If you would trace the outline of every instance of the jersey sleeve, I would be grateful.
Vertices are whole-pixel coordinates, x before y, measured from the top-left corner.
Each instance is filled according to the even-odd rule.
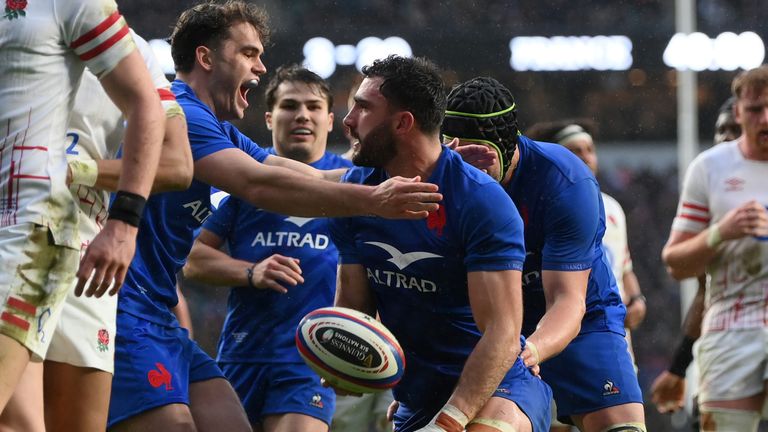
[[[686,172],[680,199],[678,205],[676,216],[672,225],[672,230],[676,231],[696,233],[700,232],[707,228],[711,219],[709,207],[709,200],[707,192],[708,177],[706,168],[703,157],[697,157],[691,164]]]
[[[228,133],[231,139],[231,142],[238,148],[249,155],[254,159],[261,163],[265,161],[270,154],[266,149],[264,149],[229,123],[225,123],[224,128]]]
[[[219,237],[223,239],[229,238],[235,224],[238,213],[239,213],[240,201],[236,198],[230,197],[226,198],[204,223],[203,228],[208,230],[215,234]]]
[[[594,259],[597,238],[600,227],[600,210],[599,189],[596,182],[590,178],[578,181],[561,191],[559,195],[553,198],[546,214],[547,219],[544,223],[545,238],[542,253],[542,269],[557,271],[580,271],[590,269]]]
[[[135,49],[135,45],[129,31],[128,25],[118,10],[114,0],[95,0],[91,1],[61,1],[55,2],[56,13],[59,18],[63,33],[64,41],[88,67],[94,75],[101,77],[112,70],[118,63]]]
[[[463,240],[466,246],[466,253],[464,261],[468,271],[487,271],[522,270],[525,257],[525,252],[523,232],[523,221],[512,201],[503,189],[497,183],[487,183],[480,188],[472,195],[473,199],[469,202],[462,205],[460,229]]]
[[[184,116],[183,111],[176,100],[175,96],[170,89],[171,85],[166,77],[158,60],[148,42],[143,38],[131,30],[131,34],[136,44],[137,48],[142,56],[147,67],[154,85],[157,90],[160,97],[163,108],[168,118],[179,115]]]

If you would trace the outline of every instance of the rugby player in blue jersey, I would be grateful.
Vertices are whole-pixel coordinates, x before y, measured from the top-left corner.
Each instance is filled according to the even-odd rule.
[[[312,310],[332,305],[335,288],[338,251],[329,238],[327,219],[291,217],[261,210],[235,197],[230,197],[207,219],[185,266],[185,276],[212,285],[235,287],[230,292],[227,315],[219,342],[217,362],[241,399],[254,430],[267,432],[284,431],[327,432],[335,406],[335,393],[321,384],[319,377],[304,363],[295,347],[294,335],[300,319]],[[333,98],[328,83],[313,72],[297,66],[279,67],[265,91],[267,105],[266,122],[272,133],[273,146],[267,152],[305,163],[319,169],[350,168],[351,162],[325,150],[328,134],[333,126]],[[226,243],[229,255],[218,249]]]
[[[444,140],[458,138],[461,145],[484,145],[496,153],[495,163],[487,169],[487,173],[499,181],[519,210],[525,224],[525,261],[523,271],[524,310],[523,333],[528,339],[522,355],[528,367],[540,366],[541,377],[552,387],[560,420],[572,423],[585,432],[630,432],[645,431],[642,396],[624,335],[624,320],[626,312],[601,245],[605,224],[604,210],[597,181],[584,163],[564,147],[554,144],[535,142],[519,133],[514,99],[508,89],[492,78],[476,78],[454,87],[448,98],[448,109],[443,127]]]
[[[225,120],[243,118],[248,90],[266,71],[261,58],[269,31],[265,13],[256,6],[240,1],[222,3],[202,3],[182,13],[173,31],[171,45],[178,78],[172,85],[172,90],[185,113],[194,166],[194,181],[186,191],[157,194],[148,200],[139,230],[136,255],[126,277],[126,283],[118,302],[115,370],[108,425],[111,430],[122,431],[220,430],[225,431],[251,430],[250,425],[236,394],[214,361],[196,345],[170,311],[176,305],[175,274],[181,269],[192,246],[195,231],[210,215],[210,189],[212,185],[262,208],[303,217],[366,214],[394,217],[424,218],[441,198],[436,186],[418,182],[418,178],[406,179],[399,178],[377,187],[346,185],[322,180],[340,176],[339,172],[327,174],[299,162],[268,154]]]
[[[359,144],[353,155],[354,166],[342,179],[350,183],[376,185],[393,176],[419,176],[439,186],[444,198],[426,220],[394,221],[368,217],[355,217],[330,220],[331,234],[341,257],[335,305],[377,314],[402,344],[407,364],[404,377],[393,390],[398,405],[394,413],[395,431],[506,431],[546,431],[549,424],[551,390],[525,366],[519,356],[525,341],[520,334],[522,315],[521,267],[525,258],[522,221],[511,200],[494,180],[462,161],[460,155],[440,144],[439,130],[446,104],[446,90],[436,67],[426,59],[391,56],[362,69],[365,77],[354,98],[354,106],[343,121]]]

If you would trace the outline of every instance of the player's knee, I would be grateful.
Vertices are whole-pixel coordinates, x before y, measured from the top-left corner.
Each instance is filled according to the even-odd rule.
[[[648,432],[644,423],[635,422],[626,423],[616,424],[610,426],[602,431],[600,432]]]
[[[716,431],[720,432],[727,431],[742,431],[747,432],[756,431],[760,420],[760,413],[753,411],[731,409],[716,407],[701,406],[700,410],[701,414],[701,431]]]
[[[500,420],[485,418],[475,418],[466,426],[466,432],[517,432],[517,429],[507,422]]]

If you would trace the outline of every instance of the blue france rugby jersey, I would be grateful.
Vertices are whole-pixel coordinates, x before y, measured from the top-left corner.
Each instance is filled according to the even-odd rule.
[[[605,214],[598,183],[586,165],[568,150],[560,145],[536,142],[521,135],[518,145],[520,160],[506,191],[513,200],[525,223],[525,238],[526,256],[523,274],[524,310],[523,334],[529,336],[535,329],[546,308],[541,275],[543,270],[568,271],[591,270],[588,281],[586,301],[586,313],[581,325],[580,333],[609,330],[623,334],[626,309],[623,305],[614,279],[602,248],[602,239],[605,229]]]
[[[365,267],[370,288],[374,292],[382,322],[392,331],[403,347],[406,357],[406,371],[402,380],[394,390],[395,399],[413,406],[429,403],[430,399],[447,397],[455,385],[467,359],[481,336],[473,318],[468,296],[467,272],[521,270],[525,255],[523,243],[523,225],[520,216],[500,185],[487,175],[463,162],[458,154],[444,147],[433,173],[427,181],[438,185],[443,197],[439,210],[422,220],[389,220],[373,217],[334,218],[330,223],[332,238],[338,247],[342,264],[360,264]],[[379,184],[388,178],[384,170],[354,167],[343,177],[346,182],[372,185]]]
[[[176,293],[176,274],[183,267],[194,240],[194,233],[211,214],[210,201],[210,186],[194,179],[190,188],[184,191],[169,192],[151,195],[147,202],[139,229],[135,254],[119,296],[118,305],[119,310],[162,325],[177,325],[176,319],[170,310],[178,301]],[[172,90],[185,113],[192,154],[195,161],[224,149],[239,148],[261,163],[269,154],[228,123],[218,121],[213,112],[196,97],[192,89],[182,81],[177,80],[172,83]]]
[[[229,294],[227,315],[219,341],[217,362],[302,362],[301,358],[295,346],[294,336],[297,325],[303,316],[315,309],[332,305],[335,289],[338,253],[328,234],[328,219],[291,217],[261,210],[235,197],[229,197],[202,226],[224,239],[233,258],[254,262],[261,261],[274,254],[278,254],[299,259],[305,283],[294,286],[286,286],[288,293],[282,294],[269,289],[255,289],[248,287],[234,287]],[[322,158],[309,165],[322,170],[350,167],[352,163],[332,153],[325,153]],[[270,147],[269,152],[274,155],[274,149]]]

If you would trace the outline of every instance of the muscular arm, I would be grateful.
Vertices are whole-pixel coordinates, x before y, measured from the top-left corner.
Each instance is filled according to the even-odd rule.
[[[166,119],[165,131],[158,169],[152,187],[152,193],[155,193],[187,189],[191,183],[193,171],[193,161],[187,134],[186,122],[183,116],[174,116]],[[117,190],[119,178],[122,172],[123,163],[121,159],[97,160],[98,170],[98,175],[95,187],[102,190],[113,191]]]
[[[128,124],[125,135],[123,149],[124,153],[122,171],[117,189],[134,193],[144,196],[148,196],[156,173],[165,129],[165,114],[160,103],[160,100],[143,59],[137,50],[135,50],[119,63],[117,67],[100,79],[102,85],[116,106],[123,112]]]
[[[373,214],[384,217],[416,219],[426,217],[429,211],[437,209],[437,202],[442,199],[435,185],[415,182],[407,179],[393,178],[375,187],[330,182],[307,176],[282,167],[259,163],[238,149],[226,149],[201,158],[195,162],[195,177],[261,208],[279,213],[305,217],[367,215]]]
[[[587,282],[591,270],[577,271],[561,271],[543,270],[542,275],[542,281],[546,303],[546,311],[539,322],[536,329],[527,339],[535,345],[538,351],[538,358],[532,358],[532,353],[526,349],[524,359],[527,366],[532,366],[556,355],[563,350],[580,331],[580,325],[586,309],[585,303]]]
[[[129,123],[124,140],[123,171],[118,183],[118,190],[148,197],[156,173],[165,126],[163,110],[148,71],[140,54],[136,50],[122,59],[114,69],[101,78],[102,85],[114,103],[123,113]],[[88,278],[92,276],[92,281],[85,292],[86,296],[101,297],[112,284],[110,295],[115,295],[122,285],[128,268],[135,252],[135,243],[137,228],[117,219],[108,219],[102,231],[94,238],[81,261],[77,274],[78,282],[75,288],[75,294],[79,296],[83,293]]]
[[[294,286],[304,282],[297,260],[275,254],[264,260],[257,263],[236,259],[219,250],[223,242],[222,238],[207,229],[202,229],[200,234],[196,240],[183,270],[185,277],[214,286],[248,286],[252,284],[257,288],[267,288],[283,293],[288,292],[284,285]],[[251,281],[248,280],[248,268],[253,270]]]
[[[707,266],[720,250],[718,246],[722,242],[742,238],[748,236],[762,236],[768,234],[768,210],[761,204],[753,200],[745,203],[725,214],[719,222],[698,233],[679,231],[673,229],[667,242],[662,252],[662,257],[671,276],[678,280],[703,274]],[[713,231],[717,233],[715,242],[711,243]]]
[[[673,230],[662,252],[662,258],[666,265],[668,273],[675,279],[680,280],[698,275],[704,273],[707,264],[714,258],[717,253],[717,248],[712,248],[707,245],[708,229],[698,233],[685,232]]]
[[[319,170],[309,165],[290,159],[274,155],[270,155],[264,162],[266,165],[284,167],[311,177],[322,179],[334,182],[338,182],[347,170],[346,168],[342,168],[331,170]]]
[[[521,273],[517,271],[490,271],[468,272],[469,297],[473,315],[482,335],[466,362],[456,388],[447,403],[455,406],[471,420],[487,402],[520,353],[520,334],[522,322],[522,290]]]

